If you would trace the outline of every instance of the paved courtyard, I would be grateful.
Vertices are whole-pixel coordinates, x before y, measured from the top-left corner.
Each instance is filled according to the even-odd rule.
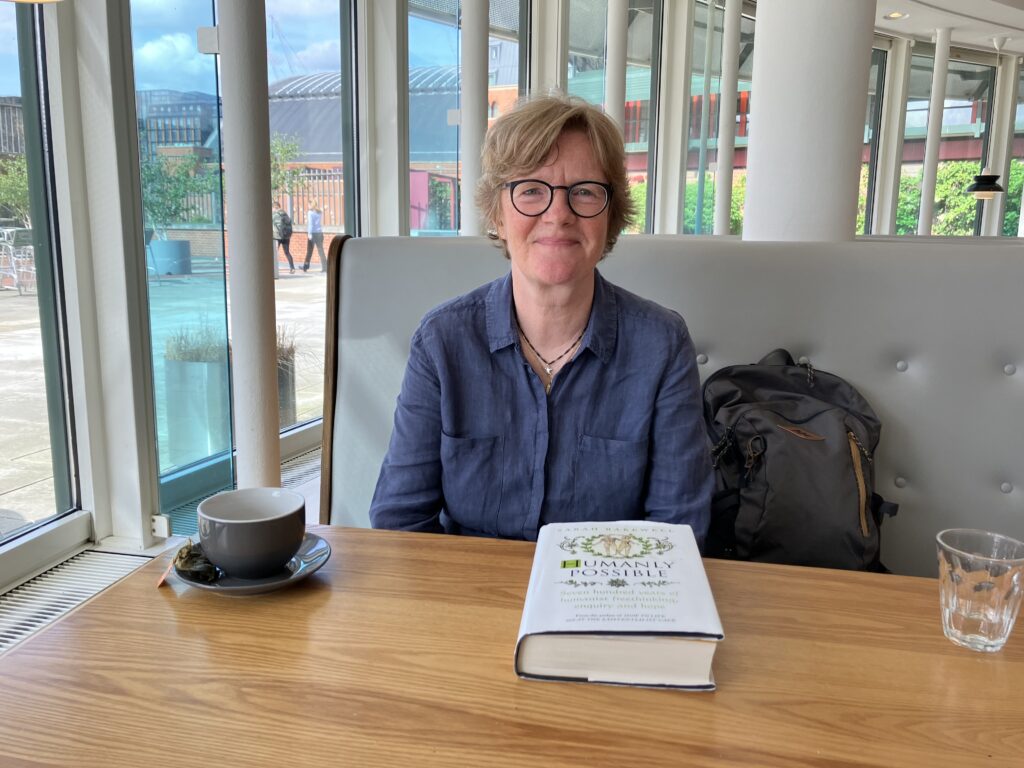
[[[38,309],[35,294],[19,296],[15,290],[0,290],[0,538],[20,527],[55,513],[55,505]],[[324,329],[326,309],[326,279],[320,271],[290,275],[286,265],[275,285],[277,304],[277,322],[296,343],[296,414],[298,423],[322,416]],[[223,328],[223,281],[214,265],[199,265],[194,275],[150,280],[152,346],[154,351],[154,378],[159,392],[163,378],[163,353],[167,337],[187,318],[189,322],[205,322]],[[167,454],[167,428],[164,404],[158,396],[157,425],[161,470],[173,466]]]

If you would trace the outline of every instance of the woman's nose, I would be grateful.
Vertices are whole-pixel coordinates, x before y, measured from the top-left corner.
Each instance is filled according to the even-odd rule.
[[[545,214],[545,218],[549,217],[554,220],[563,221],[568,221],[576,218],[576,214],[571,208],[569,204],[568,190],[562,188],[558,189],[554,189],[551,204]]]

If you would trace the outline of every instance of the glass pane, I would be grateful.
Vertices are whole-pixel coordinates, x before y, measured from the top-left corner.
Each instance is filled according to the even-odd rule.
[[[65,430],[65,400],[57,351],[56,307],[44,185],[43,134],[36,83],[32,9],[3,2],[0,6],[0,348],[3,360],[0,369],[0,544],[65,511],[72,505]]]
[[[1005,213],[1001,234],[1008,237],[1024,237],[1024,230],[1021,229],[1020,214],[1024,182],[1024,126],[1024,70],[1019,76],[1016,100],[1014,131],[1009,179],[1007,184],[1003,185],[1006,190]]]
[[[607,0],[569,0],[569,47],[567,81],[567,92],[596,105],[603,105],[605,90],[607,11]]]
[[[943,113],[932,228],[932,235],[973,235],[979,230],[982,206],[963,191],[982,168],[987,149],[987,129],[989,122],[995,68],[950,59],[948,70]],[[933,61],[931,57],[914,55],[912,59],[900,188],[897,212],[896,234],[917,234]]]
[[[132,29],[147,262],[159,465],[164,503],[167,507],[166,481],[179,470],[204,466],[212,471],[195,494],[231,484],[231,429],[225,257],[221,194],[220,115],[215,57],[198,53],[195,28],[215,24],[211,0],[183,0],[169,7],[136,0],[132,1]]]
[[[695,6],[691,75],[689,126],[682,221],[682,233],[687,234],[708,234],[713,233],[715,165],[717,158],[717,149],[724,5],[710,6],[702,0],[698,0]],[[746,156],[750,126],[751,87],[754,39],[754,20],[745,16],[741,18],[739,55],[737,115],[733,164],[733,190],[730,215],[730,234],[741,234],[745,199],[747,160]]]
[[[653,171],[653,154],[649,145],[649,137],[653,136],[654,109],[652,68],[655,49],[659,43],[660,0],[630,0],[627,46],[626,97],[623,129],[626,151],[626,160],[630,193],[636,206],[637,220],[629,232],[649,232],[648,213],[650,206],[648,198],[648,183]]]
[[[908,89],[900,183],[898,197],[895,235],[917,234],[927,125],[933,63],[933,58],[914,54],[911,58],[911,68]]]
[[[459,0],[410,0],[408,21],[409,99],[410,234],[414,236],[458,235],[461,180],[459,161],[459,131],[457,115],[461,105]],[[491,0],[489,12],[488,65],[488,122],[514,106],[519,95],[520,49],[520,0]]]
[[[886,58],[886,52],[879,49],[873,49],[868,81],[868,99],[865,123],[864,143],[858,201],[858,215],[856,233],[870,234],[872,225],[871,218],[873,206],[880,123]]]
[[[408,32],[409,50],[409,139],[410,233],[415,236],[456,235],[459,227],[459,134],[455,113],[459,106],[459,31],[457,23],[458,2],[450,3],[446,13],[430,12],[413,1],[409,6]]]
[[[969,236],[980,233],[982,203],[964,191],[984,166],[987,154],[988,136],[995,71],[992,67],[951,60],[948,70],[937,174],[932,235]]]
[[[344,141],[341,23],[339,3],[326,4],[309,0],[267,0],[266,11],[271,162],[272,207],[268,211],[268,226],[273,226],[278,336],[278,370],[280,426],[284,428],[321,417],[323,410],[323,360],[326,295],[326,250],[332,237],[345,232]]]

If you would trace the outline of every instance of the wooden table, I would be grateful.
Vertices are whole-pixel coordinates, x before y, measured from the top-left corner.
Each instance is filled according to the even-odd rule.
[[[935,580],[715,561],[706,564],[727,636],[714,661],[718,692],[702,693],[518,680],[511,662],[534,547],[529,543],[319,527],[335,549],[324,569],[294,588],[260,596],[233,599],[190,588],[173,576],[161,590],[154,586],[170,555],[157,559],[0,658],[0,765],[132,766],[488,766],[931,766],[1024,765],[1024,631],[1020,628],[1000,654],[986,655],[955,647],[940,632]]]

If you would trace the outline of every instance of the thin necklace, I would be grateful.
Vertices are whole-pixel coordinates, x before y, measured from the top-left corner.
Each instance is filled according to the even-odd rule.
[[[581,330],[579,334],[569,347],[562,353],[550,361],[543,357],[529,339],[520,326],[519,331],[529,347],[541,363],[545,371],[549,377],[553,375],[553,365],[570,353],[577,345],[581,340],[586,330],[586,326]]]

